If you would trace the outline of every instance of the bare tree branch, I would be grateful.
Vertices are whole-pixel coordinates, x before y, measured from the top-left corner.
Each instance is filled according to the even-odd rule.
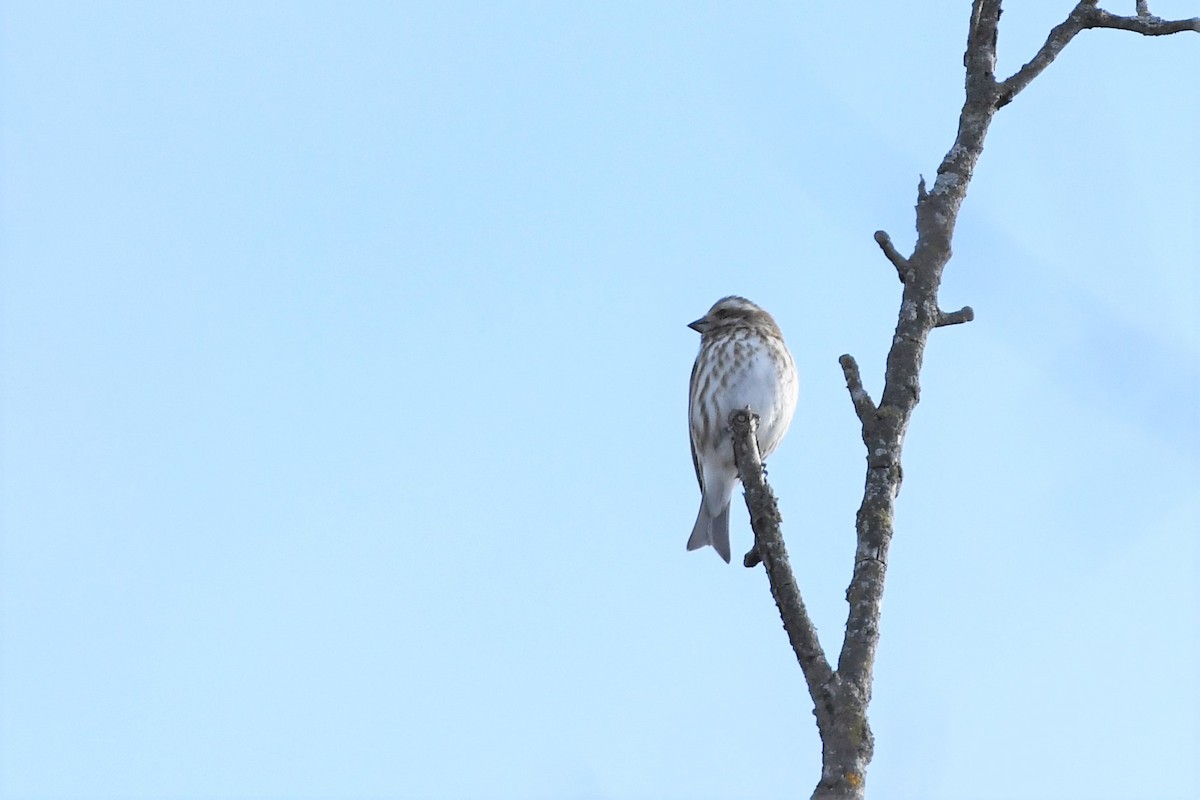
[[[1085,29],[1096,28],[1106,28],[1126,30],[1149,36],[1165,35],[1188,31],[1200,32],[1200,18],[1169,21],[1150,14],[1147,0],[1137,0],[1137,16],[1129,17],[1117,16],[1098,7],[1097,0],[1080,0],[1064,21],[1052,29],[1046,41],[1032,59],[1002,83],[997,107],[1005,106],[1036,77],[1049,66],[1076,34]]]
[[[1137,16],[1130,17],[1115,15],[1098,7],[1093,3],[1087,3],[1090,10],[1085,20],[1084,28],[1109,28],[1129,31],[1148,36],[1158,36],[1190,31],[1200,32],[1200,18],[1192,18],[1176,20],[1165,20],[1150,13],[1146,2],[1137,2]]]
[[[1005,106],[1052,62],[1062,50],[1083,28],[1083,17],[1088,7],[1087,3],[1081,1],[1070,13],[1065,21],[1052,29],[1046,41],[1032,59],[1002,83],[997,108]]]
[[[782,519],[774,493],[766,479],[756,436],[758,417],[742,409],[731,414],[729,422],[732,431],[735,460],[745,492],[745,498],[755,536],[754,551],[765,565],[770,586],[794,652],[802,669],[812,698],[826,698],[833,686],[833,671],[820,644],[816,629],[808,615],[791,568],[781,530]]]
[[[939,309],[938,296],[942,274],[952,255],[951,244],[958,216],[994,114],[1048,66],[1078,31],[1092,27],[1120,28],[1152,35],[1196,28],[1194,21],[1166,22],[1150,16],[1144,3],[1138,6],[1138,17],[1117,17],[1097,8],[1094,0],[1079,2],[1064,22],[1055,28],[1034,59],[1004,83],[995,78],[1001,0],[973,0],[965,54],[965,95],[955,141],[940,164],[931,189],[920,179],[916,209],[917,240],[911,256],[900,255],[886,232],[877,232],[874,238],[902,278],[903,286],[899,315],[887,361],[883,393],[877,406],[866,393],[855,359],[844,355],[840,360],[868,454],[863,499],[856,518],[857,548],[853,573],[847,592],[849,611],[842,646],[833,678],[832,707],[821,709],[822,699],[814,694],[823,749],[822,776],[813,798],[863,798],[865,789],[865,772],[874,751],[866,712],[871,696],[888,553],[894,530],[894,507],[903,477],[901,454],[906,431],[920,396],[919,377],[928,336],[934,328],[969,322],[975,317],[970,306],[948,313]]]
[[[947,314],[937,302],[943,271],[949,261],[956,222],[994,115],[1045,69],[1080,30],[1096,27],[1116,28],[1154,35],[1200,29],[1200,20],[1165,21],[1151,15],[1146,2],[1138,1],[1136,17],[1118,17],[1098,8],[1095,0],[1082,0],[1052,32],[1034,58],[1006,81],[996,81],[995,68],[1001,0],[973,0],[965,54],[965,95],[955,140],[939,166],[932,188],[920,177],[916,209],[917,240],[911,256],[902,256],[884,230],[875,232],[875,240],[897,271],[903,285],[897,324],[888,355],[881,400],[876,404],[865,389],[856,361],[848,354],[839,358],[867,452],[863,498],[856,517],[857,548],[852,577],[846,593],[849,611],[836,669],[832,668],[808,616],[787,559],[777,502],[764,474],[755,434],[757,418],[747,411],[734,412],[730,419],[735,454],[757,543],[744,562],[748,567],[763,562],[786,631],[809,687],[822,743],[822,776],[812,796],[814,800],[862,800],[874,743],[867,716],[871,695],[889,547],[893,536],[895,502],[903,477],[901,454],[907,429],[920,396],[919,377],[928,336],[936,328],[974,320],[971,306]]]
[[[855,567],[847,595],[850,605],[845,638],[838,662],[838,676],[854,688],[864,704],[870,699],[887,555],[893,533],[894,503],[901,481],[900,455],[905,433],[919,397],[919,375],[928,335],[945,316],[938,308],[937,295],[943,269],[951,257],[951,241],[957,217],[995,109],[997,86],[994,76],[1000,0],[974,0],[964,62],[966,66],[966,98],[960,116],[956,140],[939,166],[932,190],[917,193],[917,245],[907,261],[909,267],[893,342],[888,356],[883,395],[870,424],[863,423],[863,436],[869,458],[863,498],[857,517],[858,544]],[[966,321],[966,312],[957,312],[954,318]],[[856,717],[861,709],[850,711]]]

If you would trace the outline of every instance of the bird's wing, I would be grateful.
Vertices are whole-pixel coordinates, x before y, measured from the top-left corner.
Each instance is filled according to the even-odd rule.
[[[703,479],[700,464],[697,456],[694,437],[691,432],[692,401],[691,388],[695,386],[696,377],[696,373],[699,366],[699,357],[694,364],[689,385],[689,439],[692,459],[698,483],[702,493],[704,489]]]
[[[698,483],[701,490],[703,493],[704,486],[700,467],[695,448],[694,441],[691,445],[691,451],[693,463],[695,470]]]

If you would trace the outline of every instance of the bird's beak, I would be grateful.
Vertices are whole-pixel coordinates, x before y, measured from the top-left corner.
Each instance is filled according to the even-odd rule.
[[[697,332],[703,335],[708,328],[709,324],[707,317],[696,320],[687,326]]]

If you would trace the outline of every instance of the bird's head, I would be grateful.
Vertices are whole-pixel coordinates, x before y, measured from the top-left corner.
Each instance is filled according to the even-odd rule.
[[[687,326],[704,335],[747,327],[762,327],[778,333],[778,327],[770,314],[749,300],[738,296],[729,296],[717,301],[704,316]]]

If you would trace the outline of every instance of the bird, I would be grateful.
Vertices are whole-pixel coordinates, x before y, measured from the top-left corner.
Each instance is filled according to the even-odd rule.
[[[796,366],[775,320],[767,311],[741,296],[728,296],[717,301],[704,316],[687,326],[701,334],[700,348],[691,373],[689,397],[689,420],[692,460],[702,495],[699,511],[686,547],[690,551],[711,545],[725,562],[730,562],[729,517],[731,498],[739,479],[728,423],[731,412],[747,409],[758,417],[757,438],[763,460],[775,451],[789,428],[798,400],[798,376]]]

